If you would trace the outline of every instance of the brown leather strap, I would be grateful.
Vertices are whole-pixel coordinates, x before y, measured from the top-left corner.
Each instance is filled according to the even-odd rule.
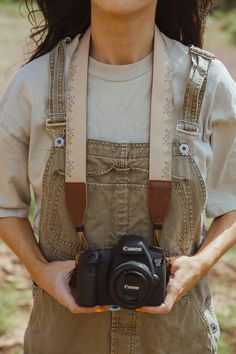
[[[67,207],[72,219],[72,221],[77,231],[81,231],[78,229],[83,228],[83,227],[85,220],[85,215],[87,207],[87,188],[86,183],[72,182],[69,182],[65,183],[65,195]]]
[[[154,224],[154,228],[161,229],[170,206],[171,198],[171,182],[167,181],[155,181],[151,180],[150,182],[149,180],[149,208],[153,224]]]

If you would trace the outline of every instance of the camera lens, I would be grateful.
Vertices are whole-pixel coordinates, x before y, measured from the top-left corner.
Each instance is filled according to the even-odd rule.
[[[116,303],[124,308],[131,309],[143,306],[146,302],[147,303],[152,293],[154,287],[154,283],[152,275],[148,267],[144,264],[135,261],[131,261],[122,264],[115,268],[110,278],[109,288],[110,292]]]

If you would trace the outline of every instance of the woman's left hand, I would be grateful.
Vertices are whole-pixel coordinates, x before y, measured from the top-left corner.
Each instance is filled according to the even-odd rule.
[[[197,257],[180,256],[180,257],[171,259],[172,262],[171,273],[167,287],[167,292],[166,297],[163,304],[159,306],[151,307],[144,307],[137,309],[137,311],[150,313],[155,314],[169,314],[174,304],[176,303],[192,289],[200,280],[207,272],[207,268],[206,270],[199,261]]]

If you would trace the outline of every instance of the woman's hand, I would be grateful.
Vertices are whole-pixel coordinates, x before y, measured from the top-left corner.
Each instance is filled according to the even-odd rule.
[[[61,304],[69,309],[73,314],[82,313],[103,312],[99,310],[100,306],[97,306],[90,308],[81,307],[77,305],[71,293],[69,285],[69,275],[75,266],[75,261],[54,261],[56,262],[45,263],[41,263],[34,273],[34,280],[38,286],[45,290],[49,294],[56,300]]]
[[[167,294],[163,304],[159,306],[153,307],[144,307],[137,309],[137,311],[150,313],[155,314],[168,314],[171,310],[174,304],[180,300],[184,296],[194,287],[207,272],[208,270],[203,267],[196,257],[181,256],[181,257],[171,259],[172,262],[171,273],[167,287]]]

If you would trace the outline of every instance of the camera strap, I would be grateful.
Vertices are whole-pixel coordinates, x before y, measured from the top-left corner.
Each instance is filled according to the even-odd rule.
[[[155,24],[153,59],[153,68],[150,125],[150,152],[149,175],[149,208],[151,217],[154,227],[155,233],[162,229],[164,221],[170,205],[171,195],[171,160],[172,132],[173,128],[172,123],[172,72],[169,58],[165,42],[163,36]],[[70,64],[68,88],[67,103],[66,134],[66,165],[65,192],[67,207],[75,227],[81,238],[83,234],[87,205],[86,162],[86,150],[87,134],[86,130],[87,122],[87,99],[88,77],[88,65],[91,33],[89,28],[80,38],[78,46],[73,55]]]

